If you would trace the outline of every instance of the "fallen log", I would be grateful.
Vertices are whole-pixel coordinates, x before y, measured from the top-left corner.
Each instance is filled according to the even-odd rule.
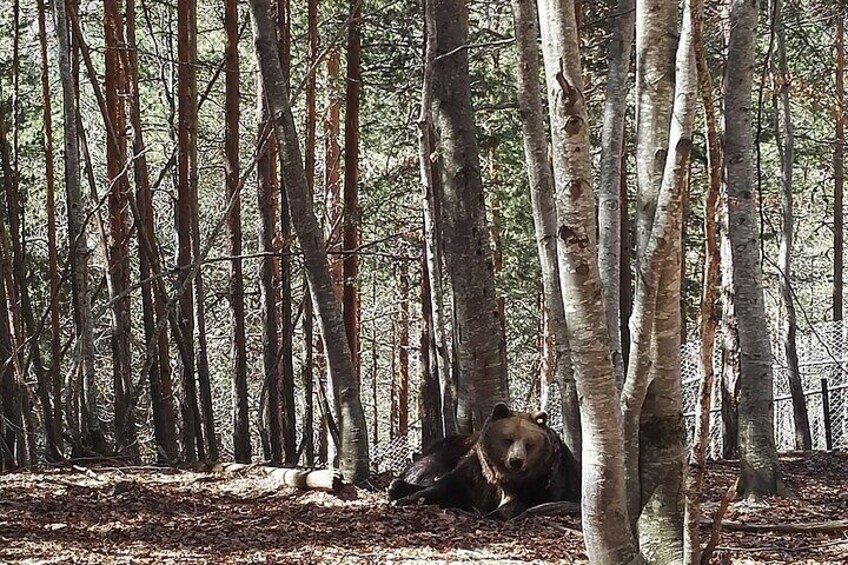
[[[250,472],[260,473],[268,476],[272,479],[279,482],[281,486],[287,486],[307,490],[316,490],[337,493],[343,489],[344,485],[340,471],[332,469],[309,469],[278,467],[267,465],[246,464],[238,463],[219,463],[211,467],[211,472],[228,473],[237,473],[246,474]]]

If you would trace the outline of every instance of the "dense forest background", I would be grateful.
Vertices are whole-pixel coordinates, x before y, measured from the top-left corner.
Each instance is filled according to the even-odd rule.
[[[424,31],[423,5],[404,2],[321,2],[314,6],[315,44],[310,43],[308,4],[281,0],[290,68],[291,100],[299,132],[315,127],[314,143],[304,135],[304,150],[313,157],[314,205],[330,242],[331,258],[356,255],[359,270],[350,284],[358,293],[358,351],[362,401],[373,445],[419,429],[422,374],[422,280],[423,228],[418,146]],[[196,220],[192,256],[202,288],[196,295],[196,330],[204,325],[205,359],[199,394],[208,395],[214,420],[201,434],[213,433],[220,458],[233,458],[234,349],[231,277],[235,254],[242,260],[244,343],[252,454],[271,457],[266,412],[268,381],[263,366],[269,321],[263,304],[262,269],[270,261],[276,288],[285,290],[274,299],[281,371],[292,384],[298,453],[310,452],[302,461],[327,459],[320,391],[327,389],[320,339],[311,323],[299,244],[280,217],[280,183],[273,163],[259,176],[252,170],[263,125],[248,6],[236,5],[238,80],[238,156],[241,163],[241,251],[234,254],[226,225],[228,203],[224,123],[226,107],[225,4],[200,1],[196,12],[196,122]],[[6,203],[16,190],[24,280],[35,328],[22,319],[28,345],[15,342],[24,366],[31,420],[44,418],[38,409],[39,370],[61,380],[61,402],[70,403],[82,362],[69,275],[70,254],[61,135],[64,117],[54,18],[40,1],[7,0],[0,15],[0,71]],[[753,95],[758,200],[767,308],[772,323],[782,320],[777,262],[781,228],[779,156],[775,140],[776,100],[782,84],[789,84],[795,136],[795,241],[792,292],[802,328],[833,317],[834,222],[834,138],[841,104],[836,96],[834,44],[840,7],[828,2],[785,2],[783,16],[789,74],[779,73],[773,50],[776,28],[771,18],[760,18]],[[516,98],[513,14],[510,2],[469,2],[469,47],[470,77],[498,296],[502,303],[511,400],[516,407],[538,406],[551,379],[552,367]],[[128,208],[115,208],[109,198],[117,171],[110,170],[109,135],[93,84],[109,90],[109,47],[103,19],[110,3],[84,1],[70,8],[75,23],[73,73],[78,85],[82,181],[88,239],[95,377],[87,409],[95,411],[108,445],[115,445],[114,305],[128,299],[128,347],[119,363],[136,405],[139,456],[146,461],[162,457],[156,451],[147,378],[153,351],[145,335],[138,226]],[[159,251],[165,292],[170,298],[182,279],[178,230],[179,132],[186,127],[179,110],[180,24],[176,3],[144,0],[134,4],[135,48],[120,44],[121,53],[135,52],[137,77],[118,86],[116,104],[129,106],[130,82],[137,88],[139,124],[123,119],[116,133],[132,151],[134,136],[142,132],[152,200],[152,233]],[[615,2],[583,2],[579,25],[594,167],[597,173],[610,35],[617,15]],[[706,149],[700,126],[696,124],[684,228],[685,254],[682,303],[684,338],[695,333],[702,280],[704,195],[707,184]],[[346,78],[351,10],[361,10],[361,85],[358,127],[345,122]],[[703,36],[713,76],[722,77],[724,20],[721,3],[707,3]],[[345,209],[345,133],[354,126],[359,136],[355,204]],[[115,213],[124,224],[128,274],[121,291],[112,279]],[[634,210],[635,167],[632,109],[627,120],[623,169]],[[353,250],[341,242],[347,225],[357,231]],[[52,169],[45,161],[45,135],[52,136]],[[175,366],[172,375],[176,397],[185,394]],[[51,262],[55,260],[58,294],[52,299]],[[167,346],[173,364],[181,354],[172,338]],[[14,211],[5,203],[2,216],[8,231]],[[314,427],[315,445],[304,444],[304,429]],[[19,260],[9,245],[4,270]],[[13,357],[3,357],[4,375],[13,372]],[[90,444],[76,455],[103,455]],[[273,225],[265,227],[262,213],[270,208]],[[51,326],[51,307],[56,306],[58,326]],[[314,102],[307,94],[314,78]],[[43,447],[41,433],[31,436]]]

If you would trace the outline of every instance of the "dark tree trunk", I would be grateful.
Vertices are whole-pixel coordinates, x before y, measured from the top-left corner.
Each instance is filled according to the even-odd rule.
[[[148,379],[150,390],[157,458],[161,463],[174,463],[179,457],[177,442],[176,416],[172,398],[173,392],[168,335],[159,324],[166,316],[164,285],[160,279],[154,284],[142,282],[142,303],[145,340],[148,349],[149,361]],[[140,277],[144,282],[154,273],[160,273],[158,251],[155,241],[152,195],[141,123],[140,97],[138,89],[138,65],[135,32],[135,0],[127,0],[127,59],[131,105],[130,114],[133,127],[133,165],[136,188],[137,230],[141,252],[139,257]]]
[[[239,257],[242,253],[241,207],[239,189],[240,164],[239,160],[240,74],[238,48],[238,31],[239,17],[237,0],[226,0],[224,22],[227,41],[225,55],[225,191],[227,202],[233,201],[227,220],[229,236],[229,252],[234,258],[230,265],[229,297],[231,310],[233,363],[232,367],[233,399],[233,410],[232,414],[234,455],[236,462],[250,463],[252,454],[249,421],[245,320],[244,287],[242,261]]]
[[[484,199],[468,72],[468,52],[463,47],[468,41],[468,15],[464,4],[457,0],[428,0],[425,7],[429,33],[435,34],[435,58],[433,62],[432,110],[442,165],[443,198],[441,207],[445,263],[452,287],[457,321],[454,332],[458,342],[459,366],[462,377],[460,392],[468,402],[474,425],[481,426],[497,402],[508,400],[504,344],[501,337],[492,268],[492,255],[486,222]]]
[[[359,116],[361,83],[361,29],[362,25],[360,0],[350,0],[350,18],[347,41],[344,145],[343,246],[345,253],[343,257],[343,311],[347,336],[356,378],[360,380],[360,308],[358,284],[358,250],[360,239],[358,197]]]
[[[275,189],[277,182],[275,161],[276,145],[272,139],[264,148],[257,163],[257,190],[259,214],[259,231],[260,251],[265,254],[260,260],[259,276],[262,298],[262,309],[263,315],[262,334],[265,393],[265,425],[267,436],[264,441],[269,451],[266,455],[272,462],[281,463],[284,459],[283,448],[281,386],[281,375],[279,333],[279,288],[275,275],[278,270],[277,244],[278,230],[277,217],[278,205]],[[260,120],[258,130],[258,143],[262,143],[263,131],[270,126],[269,115],[263,86],[260,81],[257,86],[258,105]]]
[[[180,400],[183,423],[182,427],[184,456],[188,462],[206,458],[195,376],[194,317],[193,284],[189,278],[192,261],[192,217],[195,211],[196,183],[196,139],[197,115],[196,96],[196,0],[186,0],[178,3],[178,114],[177,135],[178,139],[176,225],[178,244],[176,265],[178,269],[177,288],[182,289],[179,299],[179,332],[187,346],[181,368],[182,396]]]
[[[78,356],[80,371],[68,377],[72,384],[68,389],[70,421],[78,432],[74,442],[74,456],[80,456],[84,447],[100,454],[106,454],[108,450],[96,412],[98,394],[94,374],[94,347],[89,276],[89,259],[90,253],[85,222],[86,211],[81,188],[80,177],[78,115],[77,45],[71,46],[69,24],[72,20],[74,4],[67,4],[65,0],[59,0],[54,3],[56,32],[58,41],[59,63],[63,94],[64,126],[64,164],[69,246],[71,259],[72,297]]]
[[[130,298],[126,293],[130,279],[130,271],[128,245],[129,241],[129,220],[127,195],[130,190],[126,168],[127,162],[126,137],[117,135],[106,147],[106,156],[109,214],[108,260],[112,302],[112,367],[115,398],[114,404],[115,452],[136,462],[139,456],[131,399],[133,394],[131,376],[132,361],[129,340],[131,331]],[[123,43],[121,0],[104,0],[105,74],[104,89],[106,106],[112,131],[124,131],[126,122],[125,99],[127,89],[126,72],[122,65],[120,50],[124,48]]]
[[[279,188],[280,204],[280,266],[279,277],[282,343],[280,345],[280,368],[281,382],[280,397],[282,417],[283,460],[288,465],[294,465],[297,461],[297,453],[294,390],[293,344],[292,301],[292,270],[291,253],[292,230],[283,178],[281,175]],[[282,68],[287,88],[290,88],[291,44],[291,9],[289,0],[278,0],[277,10],[278,42]],[[284,167],[281,159],[280,168]]]
[[[309,51],[309,65],[312,70],[307,78],[306,91],[306,118],[305,171],[308,201],[313,202],[314,196],[316,138],[316,65],[318,57],[318,32],[317,27],[318,11],[317,0],[308,0],[307,16]],[[304,401],[302,449],[305,453],[305,460],[308,467],[313,466],[315,461],[313,392],[314,374],[313,351],[313,308],[306,275],[304,275],[303,320],[304,361],[303,366]]]
[[[43,409],[45,409],[45,396],[49,398],[46,402],[51,409],[49,416],[45,415],[47,455],[49,461],[59,461],[64,457],[62,411],[60,362],[61,358],[61,342],[59,312],[59,295],[58,256],[56,234],[55,189],[53,150],[52,116],[49,77],[50,68],[47,52],[46,19],[44,0],[37,0],[38,13],[39,45],[41,60],[41,71],[40,76],[43,117],[43,146],[45,161],[45,174],[48,250],[48,266],[50,286],[50,348],[51,354],[46,395],[39,392]]]
[[[790,77],[786,51],[785,29],[783,25],[781,0],[773,0],[772,6],[773,20],[773,27],[776,31],[776,44],[779,70],[781,74],[779,85],[780,109],[777,103],[778,93],[775,93],[775,132],[781,164],[781,207],[782,225],[778,264],[780,272],[779,279],[779,286],[784,315],[782,337],[788,371],[787,375],[793,406],[793,414],[795,429],[795,448],[801,450],[810,450],[812,446],[810,427],[799,364],[796,342],[797,321],[792,285],[792,257],[794,240],[794,204],[793,193],[794,151],[794,125],[792,119],[790,104]]]

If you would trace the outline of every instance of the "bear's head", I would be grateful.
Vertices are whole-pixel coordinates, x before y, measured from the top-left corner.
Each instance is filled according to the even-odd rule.
[[[555,445],[550,439],[547,425],[547,414],[543,412],[529,413],[512,411],[504,403],[497,403],[481,430],[478,442],[478,450],[486,479],[493,483],[508,482],[513,483],[531,480],[550,472],[555,449]]]

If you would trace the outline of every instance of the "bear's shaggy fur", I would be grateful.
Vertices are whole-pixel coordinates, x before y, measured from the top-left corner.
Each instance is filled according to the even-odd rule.
[[[419,502],[480,512],[501,519],[511,519],[530,507],[549,502],[566,501],[580,501],[580,471],[576,460],[555,432],[547,427],[547,414],[543,412],[533,414],[511,411],[506,405],[498,403],[478,434],[466,436],[464,441],[448,438],[428,449],[389,489],[390,498],[399,505],[415,504]],[[444,469],[464,445],[470,445],[452,469],[444,475]]]
[[[412,464],[397,478],[389,485],[388,490],[389,500],[395,500],[412,494],[432,485],[435,481],[453,470],[474,445],[477,437],[469,434],[449,436],[432,444],[419,456],[415,458]]]

